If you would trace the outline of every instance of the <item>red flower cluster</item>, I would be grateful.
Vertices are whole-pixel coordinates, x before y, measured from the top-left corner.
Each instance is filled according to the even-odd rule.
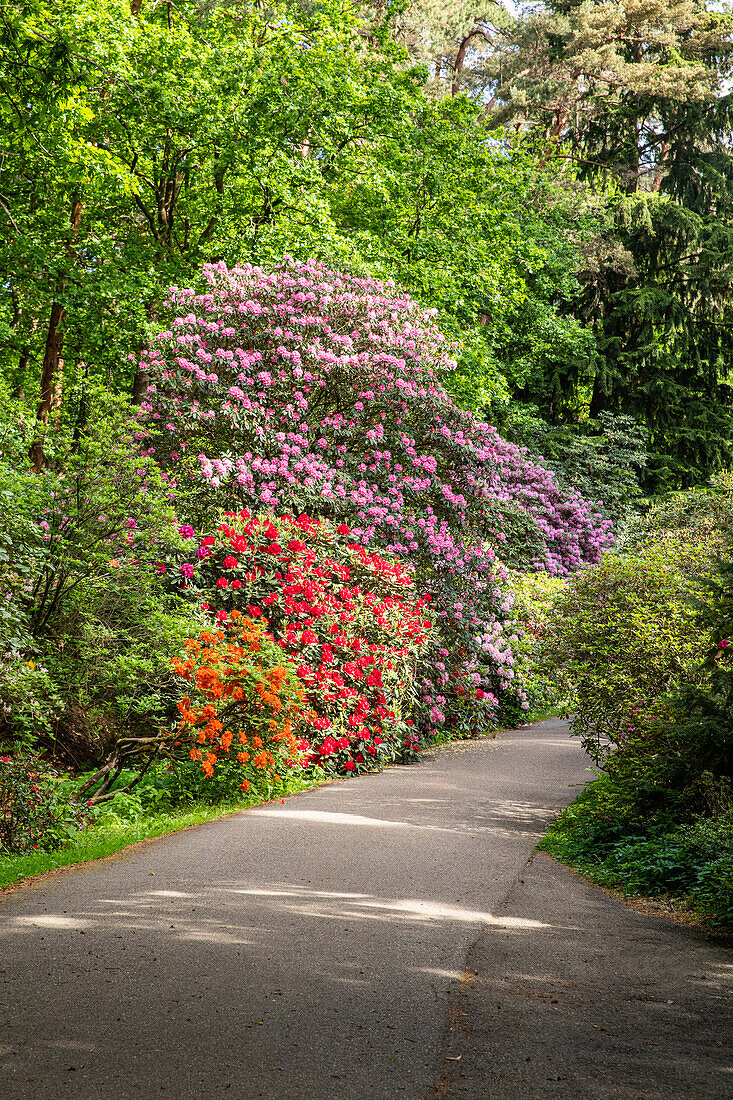
[[[364,771],[416,751],[418,738],[407,726],[413,699],[415,666],[431,635],[432,623],[427,616],[426,599],[413,595],[411,578],[404,566],[365,549],[349,540],[349,527],[303,517],[260,518],[246,511],[227,516],[212,543],[210,536],[204,541],[210,552],[203,565],[211,592],[210,608],[222,622],[236,610],[266,621],[268,633],[290,658],[303,685],[311,712],[304,720],[300,743],[306,765],[339,771]]]

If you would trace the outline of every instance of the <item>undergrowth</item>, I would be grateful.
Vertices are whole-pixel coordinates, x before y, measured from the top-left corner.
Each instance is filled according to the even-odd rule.
[[[728,811],[715,818],[699,816],[682,825],[664,816],[633,820],[614,812],[614,788],[608,776],[601,776],[587,786],[575,801],[562,812],[538,847],[563,863],[579,871],[599,885],[618,890],[627,895],[680,900],[693,912],[707,920],[712,928],[722,931],[733,931],[733,811]]]

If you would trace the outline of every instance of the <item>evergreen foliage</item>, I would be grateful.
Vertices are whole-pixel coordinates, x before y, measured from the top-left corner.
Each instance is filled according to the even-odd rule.
[[[489,102],[486,112],[495,124],[516,124],[544,147],[544,157],[574,165],[579,178],[601,194],[613,223],[601,231],[581,278],[584,293],[570,306],[571,315],[586,321],[595,333],[598,355],[584,379],[586,390],[579,402],[576,373],[544,367],[517,396],[534,403],[552,424],[607,412],[632,416],[650,432],[645,484],[652,492],[703,483],[713,471],[729,465],[733,456],[731,412],[731,257],[733,242],[730,74],[733,70],[730,10],[696,0],[656,0],[638,5],[609,0],[591,4],[553,0],[510,16],[498,7],[476,22],[475,48],[460,77],[467,91]]]

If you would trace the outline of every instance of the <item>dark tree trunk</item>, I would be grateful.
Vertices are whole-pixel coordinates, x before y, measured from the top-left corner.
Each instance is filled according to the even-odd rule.
[[[59,301],[53,301],[51,308],[43,362],[38,406],[36,416],[39,426],[47,424],[57,391],[57,373],[62,362],[63,338],[63,323],[66,313],[65,307]],[[37,437],[31,444],[29,455],[34,472],[39,472],[46,464],[40,430]]]
[[[36,418],[39,429],[36,437],[29,447],[29,456],[34,472],[38,472],[45,467],[46,461],[43,446],[43,427],[47,424],[51,411],[60,409],[62,397],[63,337],[63,326],[66,316],[66,307],[56,298],[52,303],[44,353],[38,405]],[[70,221],[70,232],[65,246],[68,256],[74,257],[74,246],[80,226],[83,205],[79,197],[75,197],[72,202]],[[65,278],[59,275],[55,292],[60,296],[64,292]]]
[[[460,88],[460,80],[468,48],[472,39],[477,36],[481,37],[488,41],[486,33],[479,27],[474,27],[464,38],[461,42],[453,69],[453,79],[451,89],[452,96],[458,95]]]

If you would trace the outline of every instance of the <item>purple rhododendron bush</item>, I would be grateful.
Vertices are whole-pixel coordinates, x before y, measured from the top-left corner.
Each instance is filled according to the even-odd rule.
[[[597,559],[612,540],[609,524],[579,495],[561,491],[552,475],[452,401],[438,378],[455,366],[445,339],[426,312],[396,286],[332,271],[315,262],[298,263],[287,258],[278,268],[208,266],[203,291],[173,289],[169,304],[176,317],[140,359],[151,381],[141,412],[140,440],[197,510],[195,485],[202,487],[197,512],[203,529],[217,507],[321,517],[349,524],[351,540],[401,559],[412,572],[416,592],[429,598],[436,629],[434,647],[424,665],[416,701],[422,736],[433,737],[440,731],[469,737],[490,719],[510,718],[529,706],[515,666],[510,629],[511,599],[502,590],[503,572],[495,558],[561,576]]]

